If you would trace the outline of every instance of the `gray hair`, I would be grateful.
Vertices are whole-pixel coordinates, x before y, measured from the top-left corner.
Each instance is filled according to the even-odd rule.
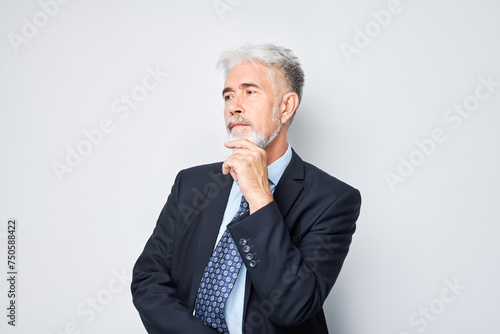
[[[273,74],[278,74],[274,76],[278,82],[278,88],[275,84],[275,94],[277,98],[281,98],[277,88],[284,94],[288,92],[294,92],[298,95],[299,101],[299,105],[302,98],[302,92],[304,84],[304,74],[299,60],[290,49],[272,44],[247,44],[237,48],[225,50],[220,54],[219,59],[216,65],[217,69],[222,71],[226,77],[231,68],[243,63],[248,63],[261,64],[266,66],[273,70],[268,73],[270,80],[274,85]],[[294,114],[290,122],[292,121]]]

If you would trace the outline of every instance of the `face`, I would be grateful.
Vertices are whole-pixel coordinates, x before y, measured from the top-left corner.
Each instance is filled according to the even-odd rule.
[[[267,75],[267,67],[259,64],[246,63],[235,66],[229,71],[224,85],[223,96],[225,102],[224,113],[226,123],[228,131],[228,140],[243,139],[247,139],[262,148],[266,147],[276,136],[281,128],[281,123],[279,117],[279,101],[275,102],[275,90]]]

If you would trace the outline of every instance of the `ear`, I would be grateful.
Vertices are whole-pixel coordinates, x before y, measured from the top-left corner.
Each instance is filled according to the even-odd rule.
[[[288,122],[294,113],[297,108],[299,103],[299,99],[297,94],[294,92],[290,92],[285,94],[282,98],[281,105],[280,103],[281,118],[281,122],[283,125],[288,123]]]

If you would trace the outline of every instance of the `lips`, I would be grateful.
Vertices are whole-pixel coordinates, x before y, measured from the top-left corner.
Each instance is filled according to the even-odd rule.
[[[229,129],[231,130],[237,126],[249,126],[249,124],[242,122],[233,122],[229,124]]]

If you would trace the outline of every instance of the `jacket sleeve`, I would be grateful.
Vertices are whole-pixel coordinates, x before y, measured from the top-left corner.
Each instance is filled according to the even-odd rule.
[[[215,332],[205,325],[197,318],[193,316],[192,312],[178,297],[176,285],[171,276],[170,272],[172,256],[172,247],[176,224],[180,178],[181,173],[179,173],[166,203],[158,219],[155,229],[146,244],[134,267],[131,288],[134,304],[140,315],[143,323],[148,333],[153,334],[177,333],[182,334],[189,333],[212,334]]]
[[[307,320],[320,311],[326,298],[337,278],[349,248],[360,209],[361,198],[358,190],[351,188],[336,199],[330,199],[331,204],[325,205],[326,209],[316,214],[314,223],[307,224],[310,228],[291,238],[279,209],[274,201],[244,219],[229,224],[228,228],[238,247],[247,268],[250,280],[261,305],[258,309],[265,309],[266,316],[277,326],[286,327],[296,326]],[[309,211],[319,207],[313,203],[301,203]],[[291,222],[292,226],[297,222]]]

